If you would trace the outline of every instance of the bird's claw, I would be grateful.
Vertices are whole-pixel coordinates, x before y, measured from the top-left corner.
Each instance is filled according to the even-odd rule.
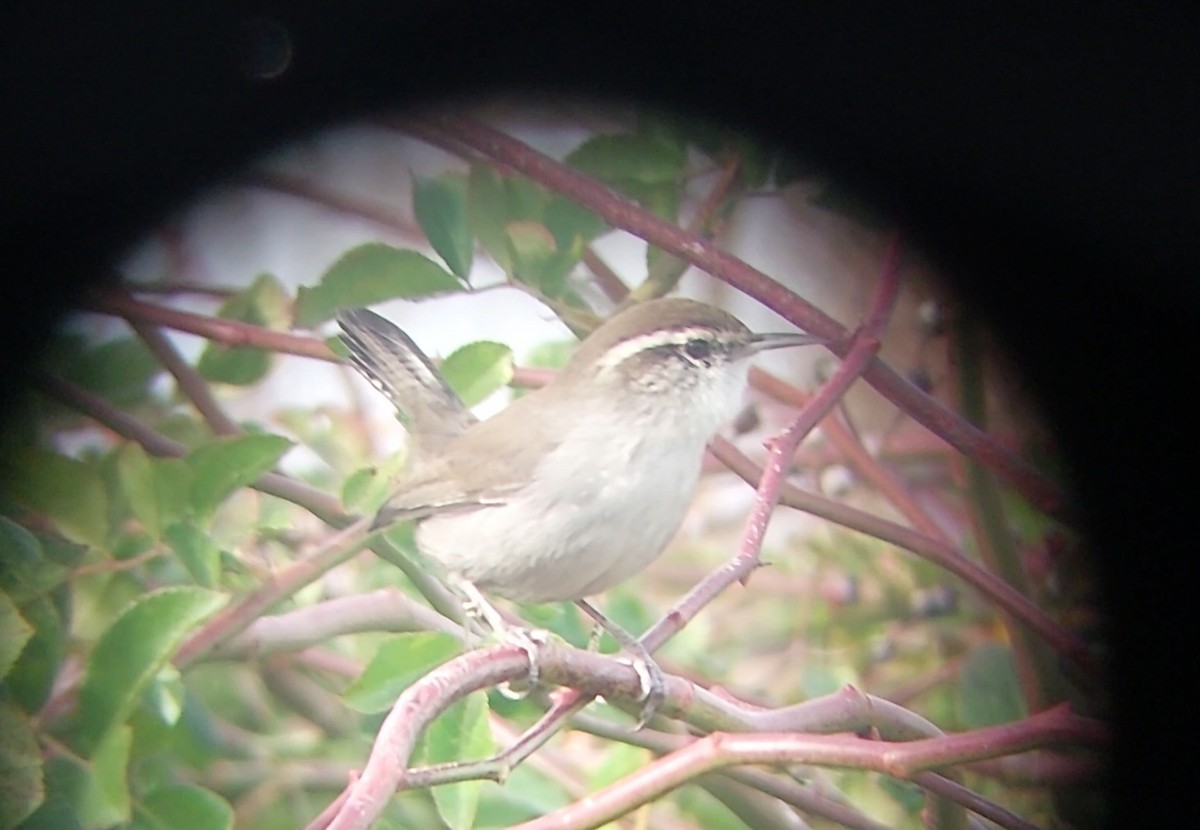
[[[628,663],[638,676],[640,688],[638,699],[642,704],[638,720],[633,729],[634,733],[645,727],[658,711],[666,698],[666,678],[660,667],[651,659],[644,659],[639,657],[624,662]]]
[[[529,674],[522,684],[522,688],[514,688],[511,682],[500,684],[499,692],[507,698],[514,700],[524,699],[537,684],[540,678],[539,657],[539,648],[550,640],[548,632],[538,629],[525,629],[505,627],[501,639],[508,644],[518,647],[527,655],[529,662]]]

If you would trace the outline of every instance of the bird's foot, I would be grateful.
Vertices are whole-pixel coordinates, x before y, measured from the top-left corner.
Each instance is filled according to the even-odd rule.
[[[640,687],[639,701],[643,704],[638,720],[633,729],[634,733],[644,728],[659,710],[666,698],[666,676],[658,665],[642,647],[642,655],[626,661],[634,670],[638,676]]]
[[[540,676],[539,659],[539,648],[549,641],[549,634],[545,630],[508,627],[500,637],[504,643],[518,647],[526,653],[529,661],[529,675],[516,686],[511,681],[500,685],[499,690],[502,695],[513,700],[524,699],[538,683]]]

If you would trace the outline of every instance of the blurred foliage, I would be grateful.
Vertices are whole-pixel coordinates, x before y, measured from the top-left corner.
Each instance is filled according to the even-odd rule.
[[[325,463],[316,480],[351,512],[372,512],[385,497],[403,459],[367,460],[357,419],[329,409],[264,413],[291,436],[251,423],[243,436],[214,437],[198,417],[155,384],[163,371],[140,341],[122,338],[95,345],[75,335],[60,335],[47,354],[44,367],[96,394],[187,448],[181,458],[160,458],[64,409],[39,405],[10,435],[33,436],[4,454],[0,518],[0,828],[294,828],[318,814],[363,763],[383,714],[406,686],[458,652],[458,642],[445,634],[369,631],[332,638],[301,654],[174,665],[180,643],[331,531],[299,506],[252,489],[299,441]],[[939,569],[860,535],[834,530],[805,543],[764,552],[776,565],[704,613],[665,649],[668,668],[777,706],[853,685],[875,694],[903,694],[903,702],[947,730],[1011,721],[1023,713],[1020,683],[993,609],[960,596]],[[470,291],[471,267],[479,251],[496,260],[511,282],[562,307],[583,307],[583,248],[610,229],[590,211],[518,175],[476,162],[468,171],[415,180],[414,213],[440,263],[421,252],[374,241],[351,249],[293,298],[268,274],[224,302],[217,315],[274,329],[317,326],[344,307]],[[797,167],[728,131],[684,120],[645,116],[628,132],[595,135],[568,154],[566,162],[674,222],[693,180],[736,157],[739,177],[721,210],[752,190],[785,186]],[[648,763],[648,751],[573,733],[552,744],[558,763],[521,765],[502,786],[475,782],[401,794],[390,805],[379,827],[501,827],[559,807]],[[485,757],[495,749],[489,719],[504,718],[515,731],[531,724],[541,711],[532,700],[512,701],[493,692],[469,696],[437,719],[422,739],[416,761],[430,763]],[[813,770],[823,786],[887,826],[917,828],[924,798],[909,784],[851,771]],[[390,563],[368,555],[349,562],[264,613],[279,613],[392,585],[420,600],[418,589]],[[513,355],[502,343],[466,343],[443,364],[449,382],[469,405],[479,402],[512,381]],[[263,347],[212,344],[199,356],[195,370],[212,383],[252,387],[269,377],[276,360]],[[604,597],[604,609],[632,631],[643,631],[681,591],[657,581],[655,568]],[[652,809],[673,813],[672,825],[723,830],[747,825],[729,805],[688,786]],[[587,645],[590,627],[572,607],[553,605],[520,609],[527,619],[578,646]],[[968,784],[1040,822],[1049,816],[1045,791],[1020,791],[975,775]],[[668,555],[694,583],[732,552],[697,543]],[[1053,529],[1016,502],[1010,508],[1016,543],[1037,547]],[[539,349],[534,364],[560,366],[570,348],[556,342]],[[411,532],[399,529],[388,537],[411,553]],[[962,507],[950,488],[938,496]]]

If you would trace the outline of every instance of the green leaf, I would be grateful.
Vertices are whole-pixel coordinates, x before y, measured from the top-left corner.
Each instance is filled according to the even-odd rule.
[[[35,631],[34,627],[24,619],[16,605],[6,592],[0,591],[0,680],[6,677]]]
[[[175,523],[168,527],[164,533],[164,540],[179,557],[187,570],[199,585],[206,588],[217,588],[220,572],[220,549],[207,533],[190,523]]]
[[[467,181],[461,174],[449,174],[434,178],[424,178],[413,175],[413,199],[414,213],[432,246],[453,273],[465,281],[471,269],[473,258],[473,239],[467,220]]]
[[[253,482],[262,474],[272,468],[293,443],[282,436],[268,435],[248,435],[215,439],[189,453],[186,460],[193,473],[191,492],[192,507],[198,515],[207,516],[227,497],[235,490]]]
[[[474,235],[478,238],[490,255],[505,272],[512,273],[512,259],[505,227],[512,218],[510,214],[507,189],[504,182],[492,167],[484,164],[476,164],[471,167],[468,180],[467,211],[469,226]]]
[[[35,448],[28,448],[16,455],[11,470],[6,463],[0,470],[0,477],[14,500],[28,508],[52,519],[60,532],[71,540],[103,548],[108,533],[107,498],[102,480],[96,470],[88,464],[62,455]]]
[[[545,208],[551,196],[550,191],[523,175],[510,175],[502,179],[505,189],[505,202],[509,221],[541,219],[545,216]]]
[[[668,146],[678,153],[686,152],[688,143],[685,135],[689,121],[676,115],[658,111],[642,110],[635,114],[636,133]]]
[[[1016,721],[1025,716],[1025,707],[1012,654],[1009,648],[995,643],[985,643],[971,651],[964,664],[956,685],[959,713],[964,725],[972,729]]]
[[[678,143],[663,141],[654,136],[638,134],[620,134],[616,135],[598,135],[584,142],[565,159],[568,164],[607,183],[631,181],[647,184],[676,183],[681,179],[687,157],[683,146]]]
[[[35,734],[25,714],[6,701],[0,700],[0,830],[8,830],[15,827],[38,808],[45,796],[41,753]]]
[[[67,379],[119,406],[126,406],[144,400],[148,395],[150,382],[164,369],[140,339],[126,338],[108,341],[90,348],[86,347],[86,341],[81,338],[75,341],[82,349],[70,358],[63,354],[63,365],[57,370]],[[52,365],[60,363],[52,358]]]
[[[145,709],[152,713],[159,721],[168,726],[173,726],[178,722],[183,710],[185,699],[185,690],[179,670],[169,663],[164,665],[149,685],[143,697]]]
[[[542,212],[542,221],[552,232],[560,249],[568,249],[574,247],[577,241],[588,242],[609,231],[611,227],[599,216],[583,206],[564,197],[555,195],[550,198]]]
[[[155,539],[161,538],[166,526],[180,517],[186,509],[191,481],[191,472],[186,463],[179,459],[151,459],[139,445],[131,442],[120,446],[116,460],[118,477],[133,514]]]
[[[584,240],[579,236],[573,236],[560,242],[544,223],[531,220],[519,220],[508,223],[506,230],[513,275],[519,280],[535,287],[545,296],[556,298],[562,295],[565,285],[565,278],[583,254]]]
[[[190,784],[173,784],[157,788],[137,805],[135,819],[131,827],[137,830],[175,830],[182,827],[191,830],[231,830],[234,819],[233,810],[227,801],[212,791]]]
[[[435,764],[486,758],[495,753],[495,746],[488,720],[487,696],[480,691],[456,702],[433,721],[423,735],[421,743],[416,754],[424,764]],[[467,830],[474,827],[483,781],[475,780],[436,787],[431,791],[441,819],[453,830]]]
[[[379,463],[356,471],[346,478],[342,490],[342,502],[345,509],[365,514],[376,512],[394,491],[397,474],[406,464],[406,453],[393,453]]]
[[[414,682],[458,653],[461,647],[456,639],[446,634],[433,632],[423,632],[390,637],[382,643],[364,671],[341,695],[345,704],[356,711],[364,713],[375,713],[385,711],[393,705],[401,692]]]
[[[132,737],[132,728],[122,725],[110,731],[97,748],[88,766],[88,773],[81,795],[78,813],[82,824],[88,830],[98,830],[129,820],[131,801],[127,777]]]
[[[296,325],[309,328],[333,317],[340,308],[365,306],[395,298],[417,299],[461,290],[462,284],[450,273],[427,257],[413,250],[401,249],[382,243],[368,243],[349,250],[327,270],[316,287],[299,289],[296,305]]]
[[[513,264],[513,270],[525,281],[536,284],[540,273],[556,256],[558,252],[557,240],[548,228],[540,222],[532,220],[515,220],[504,225],[510,259]]]
[[[588,648],[592,635],[592,623],[587,620],[569,603],[542,603],[524,606],[521,610],[521,616],[536,629],[549,631],[578,648]],[[612,641],[612,637],[606,634],[600,650],[607,652],[615,650],[607,647]]]
[[[90,755],[113,728],[124,722],[137,704],[146,685],[172,656],[185,636],[199,623],[225,604],[227,596],[198,588],[176,587],[161,590],[142,597],[124,611],[99,639],[89,659],[87,671],[79,693],[79,750],[85,756]]]
[[[27,712],[38,711],[47,700],[67,649],[67,631],[61,616],[53,601],[45,596],[34,596],[25,601],[20,608],[22,619],[32,626],[32,633],[19,656],[4,678],[4,684],[12,698]]]
[[[352,510],[368,498],[379,482],[379,477],[375,467],[364,467],[351,473],[343,482],[341,499],[343,507],[348,510]]]
[[[46,565],[38,539],[23,527],[4,516],[0,516],[0,560],[5,565],[0,570],[0,587],[9,592],[14,601],[19,603],[30,597],[40,594],[44,588],[39,578]]]
[[[587,242],[609,229],[604,221],[587,209],[564,197],[554,194],[524,176],[501,177],[491,166],[475,165],[471,170],[468,182],[467,213],[471,229],[494,260],[511,276],[535,287],[544,295],[557,298],[563,294],[565,277],[579,260]]]
[[[65,756],[51,755],[44,760],[43,777],[46,795],[42,805],[20,826],[22,830],[83,830],[78,815],[78,808],[88,775],[86,765],[76,759]]]
[[[488,341],[478,341],[466,345],[456,350],[445,359],[440,367],[443,377],[466,406],[471,407],[484,400],[496,391],[508,385],[512,381],[514,365],[511,349],[504,344]]]
[[[218,311],[218,316],[223,319],[238,321],[271,328],[283,328],[287,323],[288,294],[282,285],[270,274],[260,274],[252,285],[228,299]],[[270,368],[274,353],[254,346],[229,346],[209,341],[198,362],[198,371],[209,380],[242,386],[254,384],[263,377]]]

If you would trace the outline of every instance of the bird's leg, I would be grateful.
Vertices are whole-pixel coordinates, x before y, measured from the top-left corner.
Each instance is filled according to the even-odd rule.
[[[510,683],[502,684],[499,689],[505,696],[515,700],[523,699],[538,682],[540,672],[538,662],[538,648],[547,640],[544,633],[508,625],[498,609],[470,582],[457,577],[453,583],[464,597],[464,609],[469,618],[482,619],[492,631],[498,639],[520,648],[525,652],[529,660],[530,669],[526,688],[516,691]]]
[[[666,696],[666,680],[665,675],[643,644],[586,600],[580,599],[574,603],[612,636],[624,650],[634,657],[629,663],[638,676],[641,689],[640,700],[643,704],[639,719],[633,730],[637,731],[644,727],[657,712]]]

